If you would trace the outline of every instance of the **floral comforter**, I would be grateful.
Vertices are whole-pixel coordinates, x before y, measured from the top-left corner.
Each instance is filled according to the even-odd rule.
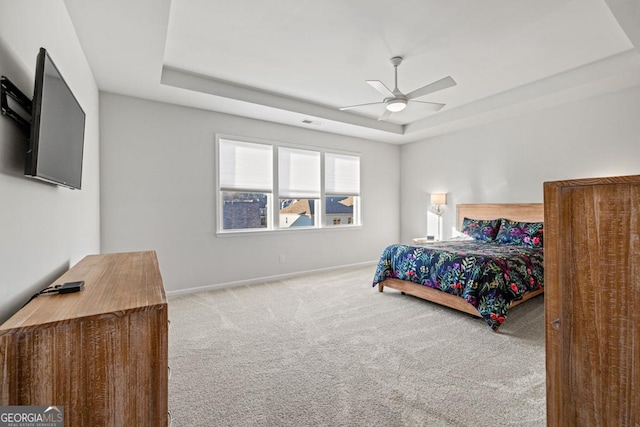
[[[373,282],[373,286],[390,277],[425,285],[463,298],[477,309],[482,317],[493,330],[497,330],[506,318],[508,308],[511,302],[522,298],[524,294],[538,289],[543,286],[543,249],[524,246],[475,241],[453,241],[435,242],[425,246],[391,245],[384,250],[379,261]]]

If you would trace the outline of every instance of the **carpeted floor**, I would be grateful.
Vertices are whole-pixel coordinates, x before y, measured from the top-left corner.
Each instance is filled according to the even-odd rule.
[[[538,297],[511,310],[499,333],[495,333],[480,319],[387,289],[382,294],[370,286],[374,266],[312,274],[275,282],[197,293],[169,298],[169,316],[172,321],[169,338],[169,363],[172,371],[169,383],[169,402],[174,426],[545,426],[545,387],[543,297]]]

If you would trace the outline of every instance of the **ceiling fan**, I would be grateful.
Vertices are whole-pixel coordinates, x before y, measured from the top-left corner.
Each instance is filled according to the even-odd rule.
[[[457,85],[455,81],[450,75],[441,79],[426,85],[407,94],[402,93],[398,88],[397,79],[397,69],[404,58],[397,56],[389,59],[394,68],[395,80],[395,86],[393,92],[379,80],[367,80],[366,82],[385,97],[382,101],[378,102],[355,105],[339,108],[343,111],[365,106],[381,104],[385,105],[385,110],[377,120],[386,120],[392,113],[404,110],[409,102],[421,104],[428,108],[432,111],[436,112],[443,108],[445,104],[421,101],[414,100],[416,98]]]

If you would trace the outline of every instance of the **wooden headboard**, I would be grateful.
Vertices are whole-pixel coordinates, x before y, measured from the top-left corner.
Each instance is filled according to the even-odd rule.
[[[544,203],[516,203],[512,204],[456,204],[457,214],[457,229],[461,230],[464,217],[475,219],[491,219],[506,218],[514,221],[533,222],[543,222],[544,218]]]

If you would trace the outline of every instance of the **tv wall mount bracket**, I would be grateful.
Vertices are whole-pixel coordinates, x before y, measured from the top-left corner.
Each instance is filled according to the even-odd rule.
[[[32,113],[32,100],[29,98],[21,91],[5,76],[1,76],[0,81],[0,102],[1,114],[13,120],[22,128],[27,131],[29,131],[31,126],[31,121],[30,117]],[[25,118],[9,106],[8,98],[10,98],[14,101],[29,115],[29,119]]]

